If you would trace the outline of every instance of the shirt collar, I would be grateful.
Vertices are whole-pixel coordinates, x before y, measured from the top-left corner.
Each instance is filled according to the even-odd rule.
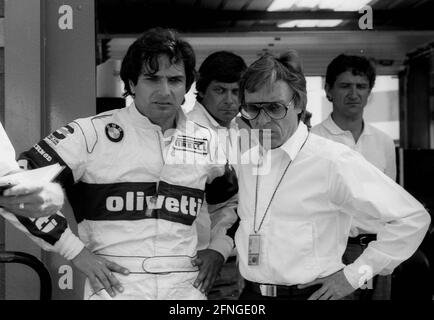
[[[362,135],[372,135],[373,133],[371,128],[366,122],[362,122],[364,123],[363,132],[362,130]]]
[[[343,130],[336,124],[332,118],[331,113],[330,113],[328,117],[324,120],[323,124],[324,126],[331,134],[336,135],[340,135],[345,134],[343,133],[347,131],[350,132],[347,130]],[[362,135],[371,135],[372,131],[363,119],[363,130],[361,134]]]
[[[300,122],[296,130],[292,136],[283,144],[279,148],[271,149],[267,151],[259,143],[249,149],[245,151],[241,151],[241,157],[242,163],[247,163],[246,161],[250,159],[254,164],[261,163],[262,159],[267,152],[273,152],[271,153],[281,152],[285,153],[289,156],[291,160],[294,160],[298,154],[306,140],[308,136],[309,132],[306,125],[302,122]]]
[[[304,123],[300,121],[298,126],[296,130],[292,136],[282,145],[279,148],[285,152],[287,153],[290,158],[290,159],[294,160],[301,149],[306,140],[309,133],[307,127]]]
[[[125,108],[125,111],[129,119],[130,123],[131,123],[136,126],[141,128],[150,129],[161,130],[161,127],[151,122],[148,117],[145,116],[139,112],[133,101],[130,105]],[[176,119],[176,123],[178,127],[179,123],[185,120],[185,116],[181,108],[179,108],[178,113]]]

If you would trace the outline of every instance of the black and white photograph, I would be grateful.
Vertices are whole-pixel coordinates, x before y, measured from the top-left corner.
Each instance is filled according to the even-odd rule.
[[[153,300],[144,307],[156,310],[162,318],[239,318],[278,319],[274,310],[290,307],[283,301],[332,300],[434,301],[434,49],[434,1],[426,0],[0,0],[0,301],[59,300]]]

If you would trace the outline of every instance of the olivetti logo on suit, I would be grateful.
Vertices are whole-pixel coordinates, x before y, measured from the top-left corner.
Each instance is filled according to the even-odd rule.
[[[203,199],[185,195],[181,195],[177,197],[161,195],[145,196],[144,192],[130,192],[125,192],[125,195],[111,196],[107,197],[106,202],[106,209],[110,212],[141,212],[147,216],[151,217],[152,214],[147,210],[161,209],[168,213],[180,213],[186,215],[190,215],[194,217],[198,214],[202,204]]]
[[[152,218],[172,221],[181,223],[187,225],[191,225],[201,209],[204,197],[204,191],[199,189],[183,186],[170,184],[160,180],[157,187],[157,182],[135,183],[94,184],[88,184],[84,183],[80,185],[83,203],[88,205],[73,209],[79,211],[82,218],[95,221],[98,220],[139,220]]]

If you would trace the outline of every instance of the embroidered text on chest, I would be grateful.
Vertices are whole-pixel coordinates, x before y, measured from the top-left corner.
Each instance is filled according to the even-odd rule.
[[[174,146],[175,149],[185,151],[197,153],[205,155],[208,154],[208,140],[206,139],[199,138],[181,135],[179,135],[176,139]]]

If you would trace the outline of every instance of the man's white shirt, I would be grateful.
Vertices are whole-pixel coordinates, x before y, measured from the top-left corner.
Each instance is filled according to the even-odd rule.
[[[341,144],[308,133],[307,127],[301,122],[293,136],[280,147],[264,153],[260,167],[266,168],[259,177],[256,222],[256,230],[261,238],[259,266],[248,266],[248,249],[249,235],[254,233],[255,194],[257,177],[254,173],[258,165],[254,163],[236,166],[239,185],[239,200],[238,213],[241,220],[235,239],[240,261],[240,270],[243,277],[254,282],[287,285],[303,284],[331,274],[343,268],[345,276],[354,288],[360,287],[366,280],[379,273],[389,273],[400,263],[412,255],[422,240],[429,225],[430,217],[422,205],[396,183],[367,161],[358,153]],[[370,243],[362,255],[352,264],[345,266],[341,259],[347,244],[347,240],[354,216],[369,220],[378,229],[377,240]],[[265,217],[264,213],[277,184],[285,168],[292,158],[292,162],[287,171]],[[247,152],[258,155],[258,146]],[[263,218],[263,226],[257,230]]]
[[[343,144],[360,153],[367,160],[381,171],[387,175],[393,180],[396,180],[396,165],[395,146],[393,140],[386,134],[380,130],[365,122],[363,130],[357,142],[355,140],[350,131],[342,130],[333,120],[330,114],[324,121],[312,128],[311,132],[326,138]],[[369,225],[368,221],[362,221],[355,219],[349,236],[355,237],[360,234],[372,233],[376,233],[375,225]]]

